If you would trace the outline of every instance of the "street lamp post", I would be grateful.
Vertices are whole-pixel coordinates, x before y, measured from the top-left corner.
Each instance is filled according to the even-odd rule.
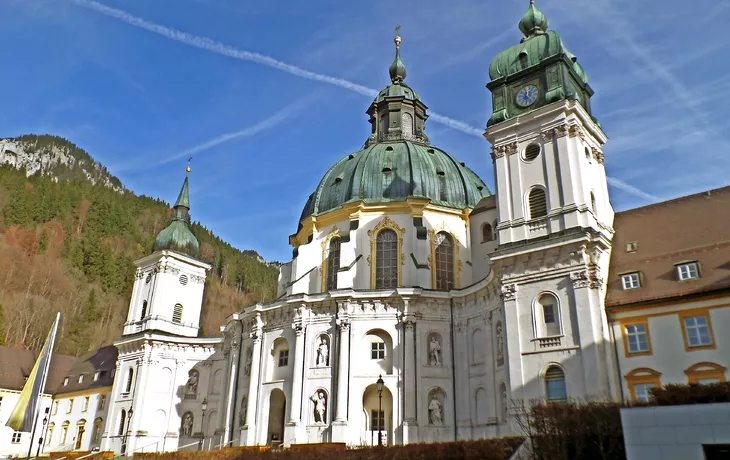
[[[203,450],[204,435],[205,413],[207,409],[207,398],[204,398],[201,405],[202,412],[201,423],[201,433],[199,443],[199,450]]]
[[[382,425],[384,421],[384,417],[382,411],[382,393],[384,385],[384,382],[382,378],[382,373],[376,383],[379,399],[378,424],[378,446],[382,446],[382,435],[381,431],[382,429]]]
[[[127,441],[131,420],[131,419],[133,415],[133,409],[130,408],[130,409],[127,415],[127,424],[126,429],[123,436],[122,442],[121,453],[124,454],[126,453]]]
[[[43,434],[45,433],[45,429],[48,422],[48,418],[49,417],[45,416],[42,422],[43,424],[43,428],[41,432],[41,437],[39,437],[38,441],[38,445],[36,455],[35,457],[38,458],[40,453],[40,450],[43,444],[43,438],[44,440]]]

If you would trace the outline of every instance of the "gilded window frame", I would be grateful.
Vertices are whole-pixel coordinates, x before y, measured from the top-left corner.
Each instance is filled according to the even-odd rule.
[[[454,249],[454,285],[453,289],[459,289],[461,286],[461,277],[462,263],[460,255],[461,241],[448,227],[441,223],[442,224],[428,230],[429,238],[430,254],[427,261],[431,274],[432,289],[437,290],[437,281],[435,265],[436,263],[436,238],[439,233],[447,233],[453,239]]]
[[[637,402],[635,386],[639,384],[653,384],[657,388],[661,388],[661,373],[654,370],[654,369],[644,367],[635,369],[628,373],[624,377],[630,392],[631,401]]]
[[[341,232],[338,226],[334,226],[332,230],[328,233],[322,241],[321,246],[321,253],[322,261],[320,266],[321,278],[320,292],[326,292],[327,280],[328,260],[329,244],[332,239],[336,237],[341,237]],[[341,251],[340,253],[340,259],[341,257]]]
[[[698,384],[700,380],[704,379],[715,378],[722,383],[726,382],[726,374],[727,368],[715,363],[709,362],[700,362],[691,366],[684,371],[688,378],[688,384]]]
[[[404,238],[406,230],[398,225],[398,224],[387,216],[384,216],[373,228],[369,229],[367,233],[370,240],[370,253],[367,258],[368,265],[370,266],[370,283],[371,289],[376,289],[376,262],[375,258],[377,241],[377,236],[382,230],[389,229],[395,231],[398,238],[397,259],[397,274],[398,278],[397,283],[397,287],[403,287],[403,267],[405,260],[403,253]]]

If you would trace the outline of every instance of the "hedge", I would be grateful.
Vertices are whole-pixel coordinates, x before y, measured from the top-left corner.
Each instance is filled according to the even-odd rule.
[[[219,460],[342,460],[343,458],[357,460],[423,460],[430,459],[453,460],[508,460],[525,440],[520,437],[503,438],[426,444],[411,444],[403,446],[369,447],[349,448],[345,451],[330,448],[326,445],[308,448],[287,449],[278,452],[270,451],[262,451],[245,447],[238,447],[212,451],[202,451],[159,453],[143,453],[135,454],[135,458],[144,459]]]
[[[678,385],[680,384],[669,384],[662,387],[652,388],[650,391],[653,398],[649,401],[648,405],[666,406],[698,404],[721,403],[725,403],[730,402],[730,382],[723,383],[701,384]]]

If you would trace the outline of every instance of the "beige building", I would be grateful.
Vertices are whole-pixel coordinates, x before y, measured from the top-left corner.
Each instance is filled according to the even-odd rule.
[[[649,388],[671,383],[694,383],[725,382],[730,361],[730,338],[724,332],[730,320],[730,186],[618,213],[615,218],[616,232],[611,260],[606,306],[610,318],[625,399],[647,400]]]

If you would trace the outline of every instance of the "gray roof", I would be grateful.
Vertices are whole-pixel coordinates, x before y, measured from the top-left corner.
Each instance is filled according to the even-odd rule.
[[[27,378],[30,374],[38,356],[38,352],[31,350],[19,349],[6,346],[0,346],[0,388],[10,390],[21,391]],[[58,354],[54,354],[51,360],[49,374],[44,391],[44,393],[49,394],[55,393],[59,384],[61,383],[78,358],[71,356]]]

